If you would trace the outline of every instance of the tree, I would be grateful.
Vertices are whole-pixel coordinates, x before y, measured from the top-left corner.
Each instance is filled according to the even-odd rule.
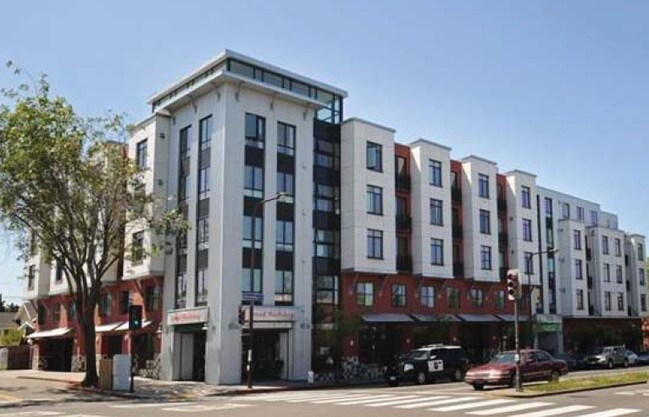
[[[98,380],[95,359],[95,309],[98,303],[102,281],[110,269],[130,250],[125,245],[124,237],[135,223],[141,223],[162,238],[163,245],[186,226],[177,213],[160,210],[152,195],[146,195],[141,184],[142,170],[126,156],[123,116],[111,114],[104,117],[92,118],[79,116],[64,97],[50,95],[50,84],[42,74],[37,80],[30,77],[32,84],[2,90],[0,106],[0,220],[9,231],[18,235],[17,245],[24,259],[33,254],[35,241],[39,254],[62,269],[77,313],[76,317],[85,341],[85,371],[84,386],[97,386]],[[21,70],[9,62],[7,66],[20,76]],[[146,254],[139,247],[134,249],[140,255]]]

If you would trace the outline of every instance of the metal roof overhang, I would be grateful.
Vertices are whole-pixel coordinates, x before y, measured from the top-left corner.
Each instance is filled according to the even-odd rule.
[[[364,314],[362,317],[363,321],[367,323],[407,323],[415,321],[411,317],[406,314],[390,313],[372,313],[368,314]]]
[[[487,314],[458,314],[458,317],[463,320],[461,321],[468,322],[498,322],[500,321],[496,316]]]

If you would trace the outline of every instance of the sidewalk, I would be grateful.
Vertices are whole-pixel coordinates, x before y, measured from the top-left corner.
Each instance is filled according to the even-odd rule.
[[[90,392],[129,398],[148,399],[161,401],[198,400],[207,397],[250,394],[294,390],[319,389],[323,388],[377,385],[383,381],[346,381],[337,383],[331,382],[312,384],[308,384],[304,381],[268,381],[253,385],[253,389],[248,389],[246,385],[212,385],[201,382],[163,381],[135,377],[135,393],[112,391],[102,391],[94,389],[84,389],[79,386],[84,377],[83,373],[58,372],[29,370],[12,370],[10,371],[2,371],[1,375],[12,378],[38,380],[64,383],[73,389],[83,390]]]

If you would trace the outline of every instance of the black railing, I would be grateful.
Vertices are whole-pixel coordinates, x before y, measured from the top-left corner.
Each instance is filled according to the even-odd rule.
[[[396,269],[399,271],[407,272],[411,272],[412,270],[412,260],[411,256],[407,255],[409,256],[397,256],[396,261]]]
[[[462,200],[462,192],[461,188],[457,187],[452,187],[451,191],[452,197],[452,201],[457,202],[461,202]]]
[[[454,262],[453,265],[453,273],[455,278],[464,277],[464,263],[462,262]]]
[[[498,198],[497,201],[497,207],[498,211],[506,211],[507,205],[507,203],[505,199],[503,198]]]
[[[411,185],[410,176],[404,175],[396,175],[395,180],[395,185],[397,190],[402,191],[410,191],[411,187]]]
[[[403,231],[407,231],[411,230],[412,221],[411,216],[405,215],[397,215],[396,218],[396,226],[397,230]]]

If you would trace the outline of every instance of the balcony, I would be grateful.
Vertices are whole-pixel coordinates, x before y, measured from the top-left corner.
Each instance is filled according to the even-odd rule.
[[[411,188],[411,185],[410,176],[406,175],[396,175],[395,178],[395,184],[396,190],[400,191],[409,192]]]
[[[452,187],[451,190],[452,201],[455,202],[461,202],[462,200],[462,192],[461,188],[457,187]]]
[[[463,235],[463,229],[461,225],[458,225],[456,224],[452,226],[452,235],[453,239],[462,239]]]
[[[588,276],[587,279],[587,285],[588,289],[592,289],[593,287],[593,280],[592,276]]]
[[[553,229],[553,218],[551,217],[546,217],[545,220],[546,225],[546,229]]]
[[[453,274],[455,278],[463,278],[464,276],[464,263],[462,262],[454,262],[453,265]]]
[[[591,261],[592,259],[592,250],[590,248],[586,248],[586,257],[587,261]]]
[[[410,255],[405,255],[407,256],[397,256],[396,261],[396,267],[397,271],[402,272],[411,272],[412,270],[412,259]]]
[[[497,207],[498,211],[505,212],[507,207],[507,203],[505,199],[503,198],[498,198],[497,201]]]
[[[498,237],[500,246],[506,246],[508,243],[508,234],[505,232],[501,233],[499,233]]]
[[[409,232],[411,229],[412,221],[411,216],[407,215],[397,215],[396,218],[396,227],[397,231],[404,231]]]

